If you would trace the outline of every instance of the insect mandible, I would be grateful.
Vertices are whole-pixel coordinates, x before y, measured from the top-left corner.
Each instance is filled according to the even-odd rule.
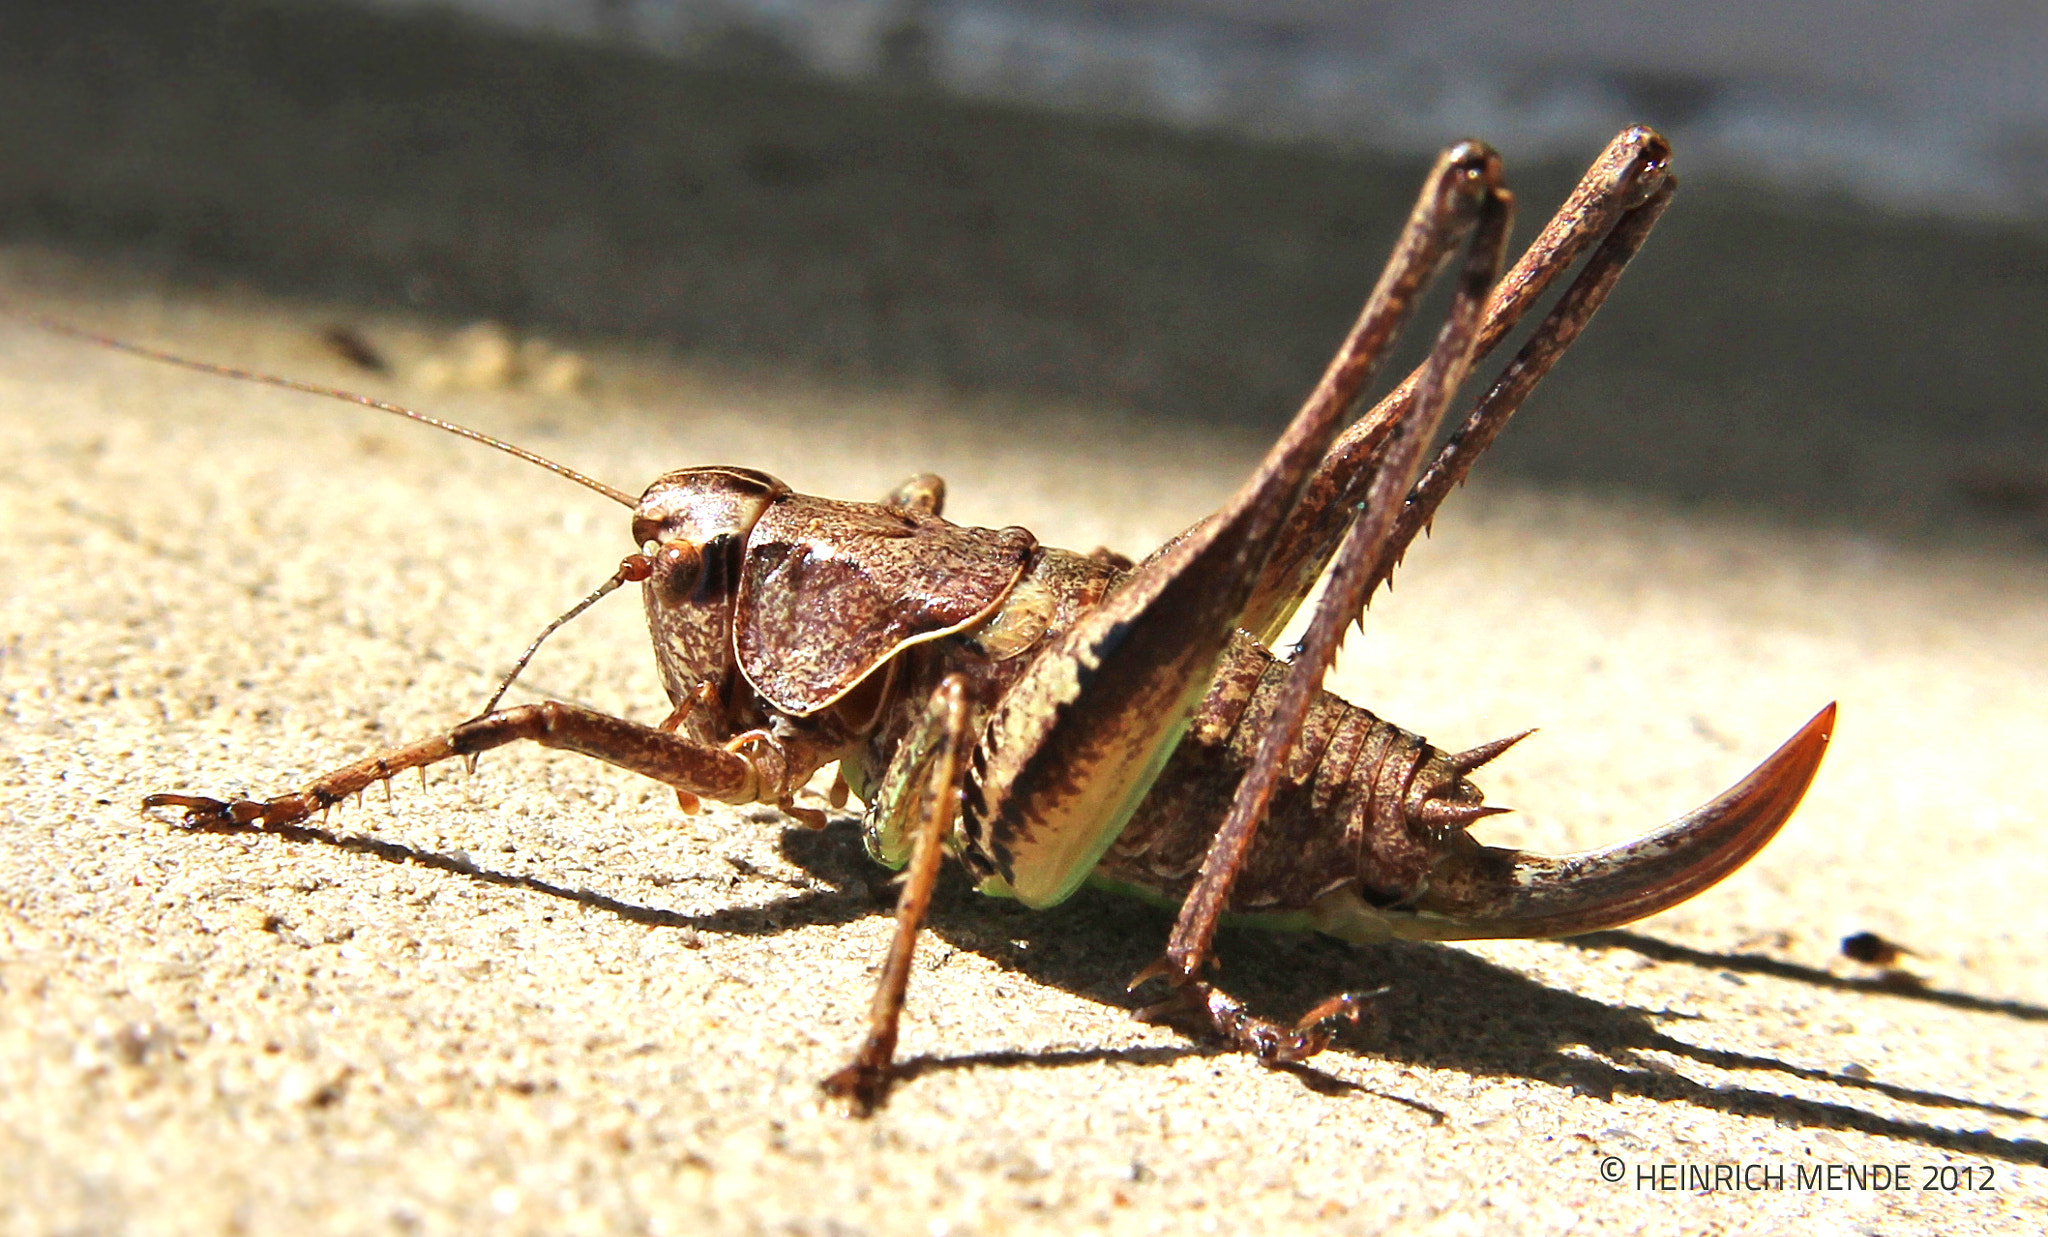
[[[1162,957],[1132,982],[1164,981],[1166,998],[1142,1012],[1185,1020],[1268,1063],[1295,1063],[1319,1052],[1363,998],[1338,994],[1290,1025],[1257,1016],[1207,978],[1214,932],[1225,918],[1356,941],[1564,936],[1623,924],[1680,903],[1733,871],[1776,835],[1815,775],[1834,723],[1831,704],[1732,789],[1650,835],[1595,851],[1554,858],[1480,844],[1467,828],[1495,811],[1469,777],[1521,736],[1451,754],[1320,689],[1342,635],[1442,502],[1591,317],[1668,204],[1675,187],[1663,138],[1637,126],[1613,140],[1526,253],[1502,275],[1512,203],[1495,152],[1469,141],[1440,155],[1365,308],[1310,397],[1249,479],[1220,509],[1138,563],[1041,546],[1027,530],[959,527],[942,519],[943,483],[923,475],[874,504],[810,497],[743,466],[686,467],[633,496],[501,441],[378,400],[342,396],[463,435],[555,471],[630,508],[633,551],[591,599],[639,582],[670,714],[655,727],[554,701],[486,709],[448,731],[356,761],[268,801],[156,793],[143,802],[201,828],[289,827],[396,773],[526,740],[583,753],[669,784],[683,798],[771,804],[814,828],[825,819],[793,796],[828,765],[865,802],[865,847],[884,866],[907,869],[864,1043],[825,1087],[864,1115],[886,1099],[913,954],[943,855],[956,855],[982,891],[1046,908],[1089,883],[1180,908]],[[1427,284],[1454,267],[1452,306],[1424,364],[1354,424],[1345,420]],[[1578,271],[1441,448],[1430,452],[1453,396],[1469,374],[1573,267]],[[48,322],[53,329],[188,367],[328,394],[324,388],[199,362]],[[1291,657],[1267,649],[1324,575],[1329,580]]]

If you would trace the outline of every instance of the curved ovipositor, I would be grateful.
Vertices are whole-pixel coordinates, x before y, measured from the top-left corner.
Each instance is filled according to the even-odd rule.
[[[1375,912],[1387,922],[1388,935],[1414,939],[1471,939],[1568,936],[1620,926],[1679,904],[1728,876],[1765,846],[1791,816],[1817,772],[1833,731],[1837,706],[1831,703],[1743,780],[1717,798],[1649,835],[1600,849],[1555,857],[1481,845],[1460,831],[1456,848],[1431,871],[1429,888],[1408,907]]]

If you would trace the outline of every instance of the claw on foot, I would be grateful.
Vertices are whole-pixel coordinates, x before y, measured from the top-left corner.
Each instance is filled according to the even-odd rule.
[[[1170,1024],[1184,1020],[1232,1050],[1246,1053],[1269,1065],[1298,1064],[1324,1051],[1342,1023],[1357,1024],[1367,1001],[1387,991],[1384,987],[1367,992],[1339,994],[1316,1005],[1290,1028],[1252,1014],[1241,1002],[1209,984],[1196,982],[1181,986],[1169,1000],[1138,1010],[1135,1016],[1143,1021]]]
[[[173,809],[182,813],[181,827],[195,829],[214,829],[244,827],[260,822],[266,805],[248,800],[223,801],[205,797],[166,793],[146,795],[141,804],[143,810]]]
[[[849,1115],[859,1118],[869,1117],[886,1102],[891,1082],[891,1067],[861,1060],[855,1062],[829,1076],[821,1082],[821,1090],[845,1104]]]
[[[250,828],[269,828],[295,824],[332,804],[333,799],[308,792],[262,802],[243,799],[225,801],[207,797],[168,793],[151,794],[141,801],[143,810],[172,809],[182,813],[181,827],[202,831]]]

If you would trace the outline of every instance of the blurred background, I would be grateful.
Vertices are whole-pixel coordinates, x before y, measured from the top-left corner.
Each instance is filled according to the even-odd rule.
[[[1503,150],[1527,236],[1616,129],[1643,120],[1672,138],[1684,188],[1606,312],[1496,450],[1487,473],[1557,488],[1626,488],[1668,501],[1876,532],[2048,550],[2048,7],[2018,0],[1755,5],[1552,0],[0,0],[0,242],[113,260],[175,284],[236,286],[459,323],[483,317],[560,338],[642,340],[695,364],[851,386],[1037,400],[1266,432],[1290,414],[1362,301],[1434,149],[1471,135]]]

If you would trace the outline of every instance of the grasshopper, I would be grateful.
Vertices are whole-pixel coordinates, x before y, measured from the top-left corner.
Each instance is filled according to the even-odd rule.
[[[954,854],[983,892],[1047,908],[1089,883],[1180,909],[1162,957],[1131,982],[1164,981],[1165,998],[1140,1013],[1180,1021],[1271,1064],[1300,1062],[1320,1051],[1365,998],[1342,993],[1287,1025],[1254,1014],[1209,978],[1213,934],[1224,919],[1354,941],[1564,936],[1622,924],[1680,903],[1735,870],[1774,836],[1807,790],[1831,735],[1832,703],[1729,792],[1647,836],[1595,851],[1554,858],[1480,844],[1467,828],[1496,811],[1469,777],[1522,735],[1451,754],[1320,689],[1343,634],[1453,488],[1595,312],[1675,191],[1664,139],[1640,126],[1616,137],[1519,262],[1502,275],[1512,204],[1494,151],[1466,141],[1441,154],[1360,317],[1307,401],[1249,479],[1221,508],[1140,562],[1044,547],[1026,530],[959,527],[943,519],[944,483],[921,475],[874,504],[804,496],[759,470],[721,465],[666,472],[636,497],[513,446],[394,405],[89,336],[156,359],[355,400],[480,441],[556,472],[630,508],[633,551],[604,585],[544,633],[623,584],[639,583],[670,714],[654,727],[559,701],[497,707],[537,640],[482,712],[445,732],[359,760],[264,802],[157,793],[142,802],[200,828],[288,827],[400,772],[524,741],[583,753],[673,786],[686,810],[700,798],[773,805],[812,828],[826,817],[793,801],[815,774],[836,763],[835,807],[858,794],[869,855],[905,875],[864,1043],[825,1087],[863,1116],[885,1101],[914,951],[943,855]],[[1455,267],[1453,303],[1424,364],[1348,429],[1346,418],[1427,284]],[[1442,448],[1430,452],[1456,390],[1553,284],[1578,271]],[[1329,580],[1291,656],[1268,649],[1323,576]]]

